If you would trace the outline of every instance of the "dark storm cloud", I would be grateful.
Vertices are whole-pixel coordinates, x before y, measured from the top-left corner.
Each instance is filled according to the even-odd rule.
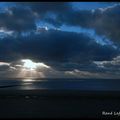
[[[22,43],[19,43],[19,45],[16,50],[17,51],[28,56],[30,56],[37,59],[41,59],[43,61],[51,61],[66,62],[70,61],[75,62],[81,63],[80,62],[84,63],[89,61],[92,60],[108,60],[112,58],[115,55],[116,51],[110,46],[102,46],[98,44],[84,34],[80,34],[69,32],[65,32],[54,30],[48,30],[50,31],[43,32],[39,35],[34,35],[34,34],[27,37],[25,37],[19,40]]]
[[[72,7],[69,3],[61,2],[63,3],[49,2],[41,2],[39,3],[22,3],[25,4],[27,7],[27,5],[34,11],[39,14],[40,17],[42,17],[41,21],[42,20],[54,25],[54,26],[58,27],[64,24],[72,26],[79,26],[85,28],[92,28],[96,30],[98,34],[106,35],[106,36],[112,40],[117,43],[120,43],[119,41],[120,35],[120,23],[119,25],[120,19],[119,15],[120,11],[120,5],[118,4],[107,8],[103,8],[94,10],[81,10],[77,11],[72,9]],[[51,13],[51,12],[56,14],[56,15],[55,19],[48,15],[46,16],[47,13]]]
[[[4,29],[11,30],[19,32],[24,31],[34,30],[36,28],[35,23],[35,19],[33,14],[29,9],[17,7],[9,7],[11,8],[6,8],[6,10],[5,11],[0,13],[0,28]]]
[[[67,15],[63,14],[57,17],[57,20],[61,22],[61,24],[66,24],[72,26],[76,26],[87,27],[88,28],[91,24],[92,20],[92,16],[91,11],[87,10],[81,10],[79,11],[70,11],[66,14]]]
[[[120,5],[118,4],[119,5],[115,5],[111,7],[98,9],[94,10],[88,10],[72,11],[70,13],[70,11],[66,14],[64,14],[64,13],[57,17],[56,23],[58,19],[60,25],[61,22],[61,24],[65,24],[75,26],[80,26],[86,28],[91,28],[95,29],[98,34],[106,35],[106,36],[112,40],[117,43],[120,43],[120,23],[119,25],[120,21],[120,15],[119,17],[120,11]]]
[[[70,10],[71,10],[71,4],[68,2],[22,2],[17,4],[22,5],[24,5],[30,7],[33,11],[37,13],[41,16],[42,15],[50,12],[57,13],[57,14],[60,13],[66,12]]]
[[[15,46],[19,44],[19,41],[16,41],[18,40],[12,37],[8,37],[10,36],[6,37],[2,40],[0,40],[0,60],[2,61],[11,62],[16,59],[19,59],[20,58],[18,53],[16,53],[15,48],[18,46]]]
[[[104,34],[108,37],[112,39],[114,41],[120,44],[120,23],[119,25],[120,19],[120,15],[119,17],[120,11],[120,5],[118,5],[112,8],[109,8],[103,12],[103,14],[101,16],[101,20],[100,25],[97,21],[96,19],[96,27],[95,25],[97,32],[98,30],[98,33]]]
[[[62,25],[61,21],[60,21],[57,19],[55,18],[58,16],[60,16],[64,14],[64,15],[72,11],[73,10],[72,8],[72,4],[69,2],[17,2],[16,5],[22,7],[29,7],[31,10],[35,15],[37,20],[44,21],[48,23],[52,24],[58,27]],[[50,17],[53,16],[55,17]]]
[[[119,15],[120,11],[120,5],[115,5],[111,7],[98,9],[92,10],[76,10],[72,9],[72,5],[68,2],[19,2],[15,5],[17,5],[17,7],[9,7],[7,11],[3,13],[1,11],[0,16],[0,26],[1,28],[5,28],[9,30],[12,30],[20,32],[23,31],[29,31],[34,30],[36,29],[35,22],[36,20],[40,21],[44,21],[53,25],[57,27],[61,26],[65,24],[71,26],[79,26],[85,28],[90,28],[95,29],[98,34],[105,35],[109,38],[116,43],[120,43],[119,41],[120,35],[120,23],[119,25],[120,19]]]
[[[5,38],[1,41],[0,42],[0,59],[3,61],[10,61],[28,58],[33,60],[41,62],[41,61],[50,66],[51,66],[56,69],[65,70],[69,69],[70,70],[74,69],[77,66],[79,66],[81,68],[82,65],[87,65],[91,63],[93,60],[96,61],[110,60],[119,53],[118,52],[118,51],[113,48],[112,47],[112,46],[107,45],[103,46],[95,42],[95,41],[84,34],[80,34],[72,32],[64,32],[56,30],[49,30],[47,31],[43,31],[40,33],[39,34],[35,34],[33,33],[28,36],[25,37],[19,36],[16,38]],[[73,64],[68,64],[69,62]],[[82,64],[80,65],[77,64]]]
[[[103,8],[94,10],[81,10],[77,11],[72,9],[72,6],[68,3],[62,2],[64,3],[53,3],[55,2],[48,3],[45,2],[41,3],[29,3],[31,4],[30,6],[34,12],[35,11],[41,15],[50,12],[56,13],[56,17],[54,18],[49,17],[51,16],[44,17],[43,20],[58,27],[64,24],[66,24],[72,26],[79,26],[85,28],[91,28],[95,29],[98,34],[104,35],[106,36],[117,44],[118,42],[120,45],[120,23],[120,19],[119,15],[120,11],[120,5],[118,4],[107,8]]]
[[[7,6],[3,11],[5,12],[1,12],[0,15],[0,28],[4,29],[11,30],[19,32],[35,30],[36,29],[36,25],[35,21],[37,20],[49,22],[56,24],[54,25],[59,25],[58,23],[54,22],[54,21],[55,20],[51,19],[51,14],[53,14],[55,16],[59,14],[66,13],[71,10],[71,6],[70,3],[62,2],[22,2],[18,2],[17,1],[16,6],[10,7],[7,8]]]

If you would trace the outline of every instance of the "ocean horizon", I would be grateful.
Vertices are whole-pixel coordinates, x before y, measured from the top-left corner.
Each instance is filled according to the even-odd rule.
[[[57,90],[83,90],[90,91],[88,90],[97,91],[120,91],[120,79],[100,79],[92,78],[88,79],[84,78],[3,78],[5,79],[0,79],[0,90],[12,89],[13,90],[36,90],[45,89],[50,90],[48,89]]]

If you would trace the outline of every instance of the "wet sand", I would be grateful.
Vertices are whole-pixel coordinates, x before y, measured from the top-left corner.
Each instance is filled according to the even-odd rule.
[[[120,111],[120,92],[114,91],[87,91],[71,90],[73,91],[67,90],[40,90],[0,90],[0,118],[92,118],[115,117],[119,118],[120,116],[110,115],[102,115],[102,111],[109,111],[107,112],[114,111],[112,112]]]

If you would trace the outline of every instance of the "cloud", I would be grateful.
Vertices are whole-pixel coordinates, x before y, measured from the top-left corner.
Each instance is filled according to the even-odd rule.
[[[74,71],[65,71],[66,76],[67,75],[71,75],[72,77],[79,78],[105,78],[105,74],[104,77],[102,73],[102,76],[98,73],[93,72],[95,73],[88,71],[83,71],[76,69],[72,70]]]
[[[119,15],[120,9],[120,4],[114,6],[100,9],[90,10],[73,10],[70,3],[64,2],[60,3],[55,2],[49,3],[51,2],[43,2],[37,3],[25,2],[23,3],[17,3],[16,6],[5,8],[4,12],[0,12],[0,31],[4,32],[11,34],[0,38],[0,60],[3,62],[0,62],[0,71],[7,71],[9,76],[16,75],[22,67],[21,67],[18,60],[26,59],[30,59],[36,62],[44,63],[46,65],[52,68],[49,70],[45,70],[43,75],[48,76],[76,76],[80,77],[81,76],[85,77],[86,76],[90,77],[94,76],[98,77],[102,74],[105,78],[105,74],[108,76],[113,73],[118,76],[120,72],[119,67],[120,67],[119,60],[120,27],[119,24],[120,19]],[[102,45],[96,42],[94,38],[85,33],[70,32],[58,30],[44,28],[36,29],[36,21],[44,21],[53,25],[59,27],[65,24],[69,26],[75,26],[85,28],[91,28],[95,30],[95,33],[102,35],[111,40],[119,47],[116,50],[111,44]],[[39,71],[42,76],[41,70],[37,69],[38,73]],[[21,32],[24,34],[16,34]]]
[[[35,8],[38,14],[41,15],[42,20],[53,25],[57,27],[59,27],[65,24],[71,26],[79,26],[85,28],[91,28],[96,30],[97,34],[103,35],[105,36],[117,44],[118,43],[120,43],[119,37],[120,33],[119,34],[120,29],[119,24],[120,19],[119,14],[120,8],[120,4],[115,4],[112,6],[111,6],[104,8],[100,8],[93,10],[80,10],[78,11],[71,8],[73,7],[69,4],[65,3],[58,3],[58,7],[55,3],[48,4],[50,3],[45,3],[33,4],[31,3],[27,5],[32,8],[33,12]],[[51,13],[52,11],[52,14],[47,14],[50,13]],[[35,7],[38,6],[39,8]],[[54,15],[53,16],[53,17],[50,16]],[[55,7],[52,7],[53,6]],[[43,16],[45,17],[42,17]]]
[[[16,4],[16,8],[15,6],[6,8],[4,11],[0,13],[0,28],[3,29],[11,30],[19,32],[36,30],[36,21],[43,21],[47,23],[49,23],[57,27],[59,27],[65,24],[70,26],[74,26],[86,28],[90,28],[95,29],[96,33],[105,36],[114,42],[118,45],[120,43],[119,41],[120,35],[119,31],[120,31],[119,23],[120,19],[119,14],[120,9],[120,5],[118,4],[105,8],[100,8],[93,10],[78,10],[80,11],[75,10],[72,8],[72,4],[68,2],[23,2],[19,2],[17,3]]]
[[[120,55],[119,55],[115,57],[111,60],[107,61],[95,61],[92,63],[96,64],[99,69],[101,69],[101,73],[105,73],[107,75],[108,73],[108,76],[112,76],[110,75],[114,76],[111,78],[119,78],[120,70]],[[100,73],[99,70],[98,73]]]
[[[72,10],[72,6],[71,3],[67,2],[17,2],[16,4],[21,7],[29,7],[35,16],[37,21],[44,21],[48,23],[53,24],[58,27],[61,25],[61,21],[60,24],[58,19],[57,18],[56,20],[57,16],[67,13],[66,14]],[[55,21],[57,20],[57,22]]]
[[[95,29],[98,34],[104,35],[116,43],[119,43],[120,45],[120,39],[119,41],[120,35],[120,31],[119,33],[120,29],[119,24],[120,19],[119,15],[120,9],[120,5],[118,4],[115,5],[111,7],[95,9],[94,11],[92,10],[85,10],[73,11],[69,11],[66,15],[66,13],[59,16],[57,18],[56,22],[58,21],[60,25],[61,22],[61,25],[66,24],[66,25],[79,26],[85,28],[91,28]]]
[[[10,7],[5,9],[3,13],[2,11],[0,14],[0,28],[2,29],[11,30],[19,32],[24,31],[28,31],[36,29],[35,20],[35,18],[32,12],[33,11],[28,10],[30,9],[18,7],[17,6],[15,7]]]
[[[120,33],[119,31],[120,31],[119,23],[120,19],[119,15],[120,9],[120,5],[115,5],[115,6],[107,8],[103,10],[101,10],[102,14],[101,12],[100,19],[96,19],[94,27],[98,33],[103,34],[105,35],[113,41],[120,44],[120,39],[119,41],[120,35],[119,37]]]
[[[105,45],[103,46],[95,42],[95,41],[84,34],[78,33],[61,31],[57,30],[46,30],[48,31],[41,32],[38,34],[36,34],[34,33],[27,36],[19,36],[15,38],[11,37],[7,38],[5,38],[1,41],[0,42],[0,59],[3,61],[16,61],[20,59],[31,59],[35,61],[40,61],[45,63],[48,65],[53,66],[53,68],[58,69],[62,69],[60,68],[66,69],[70,69],[74,66],[77,66],[77,64],[81,64],[86,65],[90,64],[93,61],[97,61],[110,60],[116,55],[120,52],[118,51],[111,46],[109,45]],[[74,63],[72,64],[68,64],[69,62]]]
[[[20,78],[33,77],[37,77],[35,78],[39,77],[42,78],[40,77],[45,77],[44,74],[45,73],[49,71],[49,72],[53,69],[49,67],[51,66],[47,66],[46,64],[42,63],[36,63],[28,59],[22,59],[24,60],[15,61],[10,63],[4,62],[0,62],[0,78]]]
[[[71,6],[69,2],[22,2],[17,4],[27,6],[29,7],[35,12],[41,15],[44,14],[51,12],[54,13],[58,13],[56,14],[64,12],[66,11],[66,12],[71,9]]]
[[[116,68],[117,71],[119,69],[120,71],[119,66],[120,68],[120,56],[118,55],[119,56],[115,57],[110,61],[94,61],[95,64],[99,67],[106,68],[108,67],[111,68],[109,67],[114,68],[112,67]],[[118,69],[117,70],[117,68],[118,68]]]
[[[11,63],[4,62],[0,62],[0,66],[6,65],[7,66],[11,65],[9,64]]]
[[[28,31],[36,30],[36,21],[50,21],[52,22],[54,20],[49,20],[51,16],[55,16],[59,14],[64,13],[72,9],[70,3],[66,2],[34,2],[18,2],[17,1],[16,6],[6,6],[3,10],[2,8],[2,12],[0,12],[0,28],[2,29],[16,31],[19,33],[21,32]]]
[[[5,71],[9,71],[10,67],[10,63],[4,62],[0,62],[0,73],[4,73]]]

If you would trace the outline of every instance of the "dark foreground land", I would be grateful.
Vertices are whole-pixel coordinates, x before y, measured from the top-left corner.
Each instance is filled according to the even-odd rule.
[[[112,118],[120,118],[120,114],[116,114],[120,111],[120,92],[112,91],[87,91],[71,90],[73,91],[67,90],[39,90],[1,90],[0,93],[0,118],[105,118],[103,117]],[[103,110],[104,111],[108,112],[112,112],[112,114],[110,115],[102,115]]]

